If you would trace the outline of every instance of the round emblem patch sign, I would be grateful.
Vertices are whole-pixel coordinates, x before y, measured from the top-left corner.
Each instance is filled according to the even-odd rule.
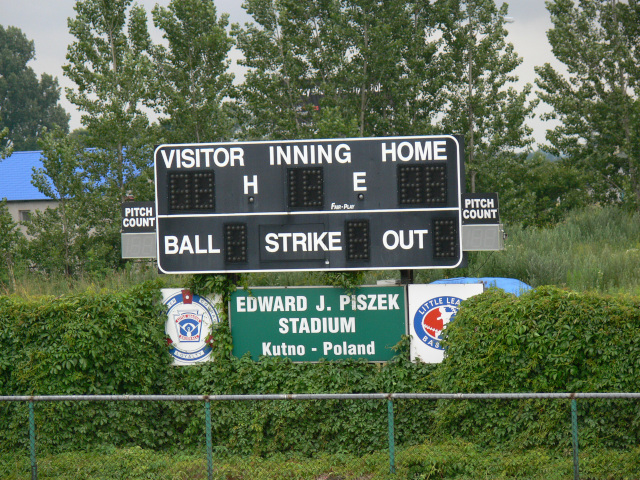
[[[439,296],[431,299],[423,304],[418,308],[413,320],[413,326],[418,338],[428,347],[443,351],[441,344],[441,333],[445,326],[453,320],[463,299],[451,296]]]
[[[165,330],[170,340],[172,346],[170,353],[175,359],[177,364],[190,364],[208,360],[212,350],[207,341],[213,324],[219,323],[220,319],[217,311],[213,304],[204,298],[193,294],[188,290],[182,290],[165,297],[165,304],[168,309],[168,315]]]

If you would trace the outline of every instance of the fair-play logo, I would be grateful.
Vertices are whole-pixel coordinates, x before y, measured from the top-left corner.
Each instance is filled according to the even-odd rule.
[[[212,349],[210,345],[210,337],[212,326],[219,323],[220,319],[215,306],[208,300],[192,293],[188,290],[187,289],[165,292],[165,298],[164,303],[167,307],[168,313],[165,329],[171,347],[170,352],[175,359],[175,363],[185,365],[209,360]]]
[[[417,337],[428,347],[440,350],[444,350],[441,344],[441,333],[445,326],[453,320],[463,299],[451,296],[441,296],[430,299],[419,307],[414,317],[413,324]]]

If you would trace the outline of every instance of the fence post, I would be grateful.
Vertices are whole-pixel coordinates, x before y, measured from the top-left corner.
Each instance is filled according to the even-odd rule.
[[[388,400],[388,438],[389,446],[390,468],[390,473],[395,475],[395,462],[394,439],[394,419],[393,402],[390,397]]]
[[[577,403],[575,399],[571,399],[571,410],[572,432],[573,456],[574,476],[574,480],[579,480],[579,469],[578,446],[578,437],[577,414]]]
[[[207,460],[207,464],[208,480],[213,480],[213,469],[212,446],[211,418],[210,402],[206,400],[205,405],[206,434]]]
[[[31,471],[31,476],[32,480],[37,480],[37,465],[36,461],[35,438],[35,423],[34,408],[34,404],[31,400],[28,405],[29,405],[29,427],[30,449]]]

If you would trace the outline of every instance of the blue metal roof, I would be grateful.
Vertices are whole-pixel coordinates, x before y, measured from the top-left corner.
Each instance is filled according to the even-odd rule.
[[[31,183],[33,168],[42,168],[42,151],[22,151],[15,152],[10,156],[0,161],[0,200],[5,198],[9,201],[50,200],[50,198],[42,194]]]

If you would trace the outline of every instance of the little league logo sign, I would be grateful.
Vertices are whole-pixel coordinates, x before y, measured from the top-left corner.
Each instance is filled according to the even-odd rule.
[[[441,339],[441,333],[444,327],[453,320],[457,312],[462,299],[455,297],[443,296],[431,299],[419,307],[413,319],[413,326],[418,338],[428,347],[440,350],[444,350],[440,343]]]
[[[213,324],[219,323],[220,319],[215,307],[208,299],[192,294],[189,290],[163,289],[164,304],[168,307],[168,314],[165,329],[171,347],[170,352],[175,360],[175,364],[186,365],[209,360],[212,349],[207,341]]]
[[[409,327],[411,338],[410,349],[412,362],[418,360],[428,363],[439,363],[443,361],[445,352],[441,342],[443,329],[454,320],[463,301],[472,296],[483,292],[484,288],[483,283],[475,283],[471,284],[408,284],[409,322]]]

